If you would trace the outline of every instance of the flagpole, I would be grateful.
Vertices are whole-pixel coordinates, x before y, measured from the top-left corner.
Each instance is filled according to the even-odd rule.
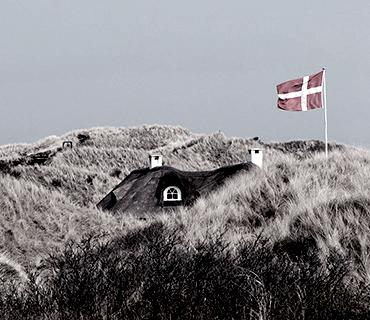
[[[327,108],[326,89],[326,70],[327,69],[323,68],[323,102],[324,112],[325,130],[325,151],[326,159],[328,159],[328,125],[327,112]]]

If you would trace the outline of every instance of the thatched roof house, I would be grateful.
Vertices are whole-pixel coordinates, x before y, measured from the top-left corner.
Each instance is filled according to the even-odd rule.
[[[98,208],[116,213],[132,212],[140,215],[144,215],[148,212],[155,212],[164,208],[179,206],[189,206],[193,204],[198,197],[207,195],[223,184],[227,179],[232,177],[241,172],[246,172],[257,166],[250,162],[242,163],[223,167],[210,171],[182,171],[169,166],[162,166],[162,161],[161,156],[157,155],[150,156],[151,166],[147,168],[133,171],[98,203]]]

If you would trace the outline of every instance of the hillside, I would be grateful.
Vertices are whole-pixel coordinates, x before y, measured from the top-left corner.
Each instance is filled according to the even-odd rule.
[[[342,145],[331,144],[328,162],[323,152],[324,144],[318,141],[296,141],[284,143],[265,143],[255,139],[229,138],[221,133],[206,135],[193,133],[181,127],[146,126],[137,128],[97,128],[70,132],[60,137],[52,136],[32,144],[5,145],[0,147],[0,205],[2,216],[0,227],[0,272],[16,273],[26,278],[50,256],[63,252],[70,240],[78,241],[90,235],[99,235],[101,244],[113,238],[153,229],[154,235],[156,226],[170,230],[181,230],[181,244],[187,248],[198,248],[200,244],[208,244],[220,236],[232,253],[244,243],[252,243],[261,237],[278,254],[287,256],[290,260],[301,259],[314,251],[323,266],[328,266],[333,252],[352,265],[350,275],[366,288],[370,278],[370,196],[370,151]],[[240,175],[209,196],[198,200],[192,208],[178,210],[170,214],[148,214],[147,219],[139,219],[133,215],[117,216],[97,210],[96,204],[116,185],[134,169],[146,167],[148,152],[163,153],[165,164],[184,170],[208,170],[245,161],[247,147],[264,147],[264,169]],[[73,141],[73,149],[60,149],[64,140]]]

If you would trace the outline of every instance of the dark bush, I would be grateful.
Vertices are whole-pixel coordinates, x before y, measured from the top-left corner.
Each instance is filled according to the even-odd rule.
[[[109,174],[112,178],[113,177],[119,178],[122,172],[120,169],[116,168],[115,168],[109,172]]]
[[[62,180],[58,178],[53,178],[51,182],[52,186],[56,187],[57,188],[61,187],[62,185]]]
[[[148,227],[131,232],[125,236],[106,241],[101,238],[90,236],[77,243],[69,242],[60,254],[49,257],[40,271],[33,276],[24,289],[19,290],[13,286],[1,288],[0,305],[3,319],[285,319],[369,319],[369,288],[352,275],[352,264],[333,251],[324,264],[312,250],[304,251],[304,259],[298,255],[292,260],[287,250],[272,248],[268,240],[260,238],[253,243],[244,241],[237,250],[226,243],[222,234],[193,245],[185,245],[179,230],[169,230],[161,223],[155,223]],[[40,278],[40,273],[49,275]]]
[[[89,134],[90,133],[84,132],[82,133],[77,134],[77,138],[80,144],[83,144],[91,140],[91,138]]]

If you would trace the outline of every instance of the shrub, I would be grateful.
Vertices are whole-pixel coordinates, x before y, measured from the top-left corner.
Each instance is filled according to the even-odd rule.
[[[323,264],[316,253],[309,253],[305,257],[292,260],[284,250],[277,251],[272,248],[270,241],[261,237],[254,242],[242,241],[237,248],[231,247],[222,234],[210,236],[206,241],[197,243],[193,248],[185,247],[180,230],[169,229],[159,222],[125,235],[106,242],[100,237],[92,236],[86,237],[79,242],[68,242],[61,254],[49,256],[43,268],[48,270],[50,276],[42,281],[35,276],[31,278],[26,289],[20,292],[15,289],[2,292],[0,303],[3,319],[193,319],[367,319],[370,314],[368,287],[353,276],[352,265],[335,252],[331,252],[327,264]]]

